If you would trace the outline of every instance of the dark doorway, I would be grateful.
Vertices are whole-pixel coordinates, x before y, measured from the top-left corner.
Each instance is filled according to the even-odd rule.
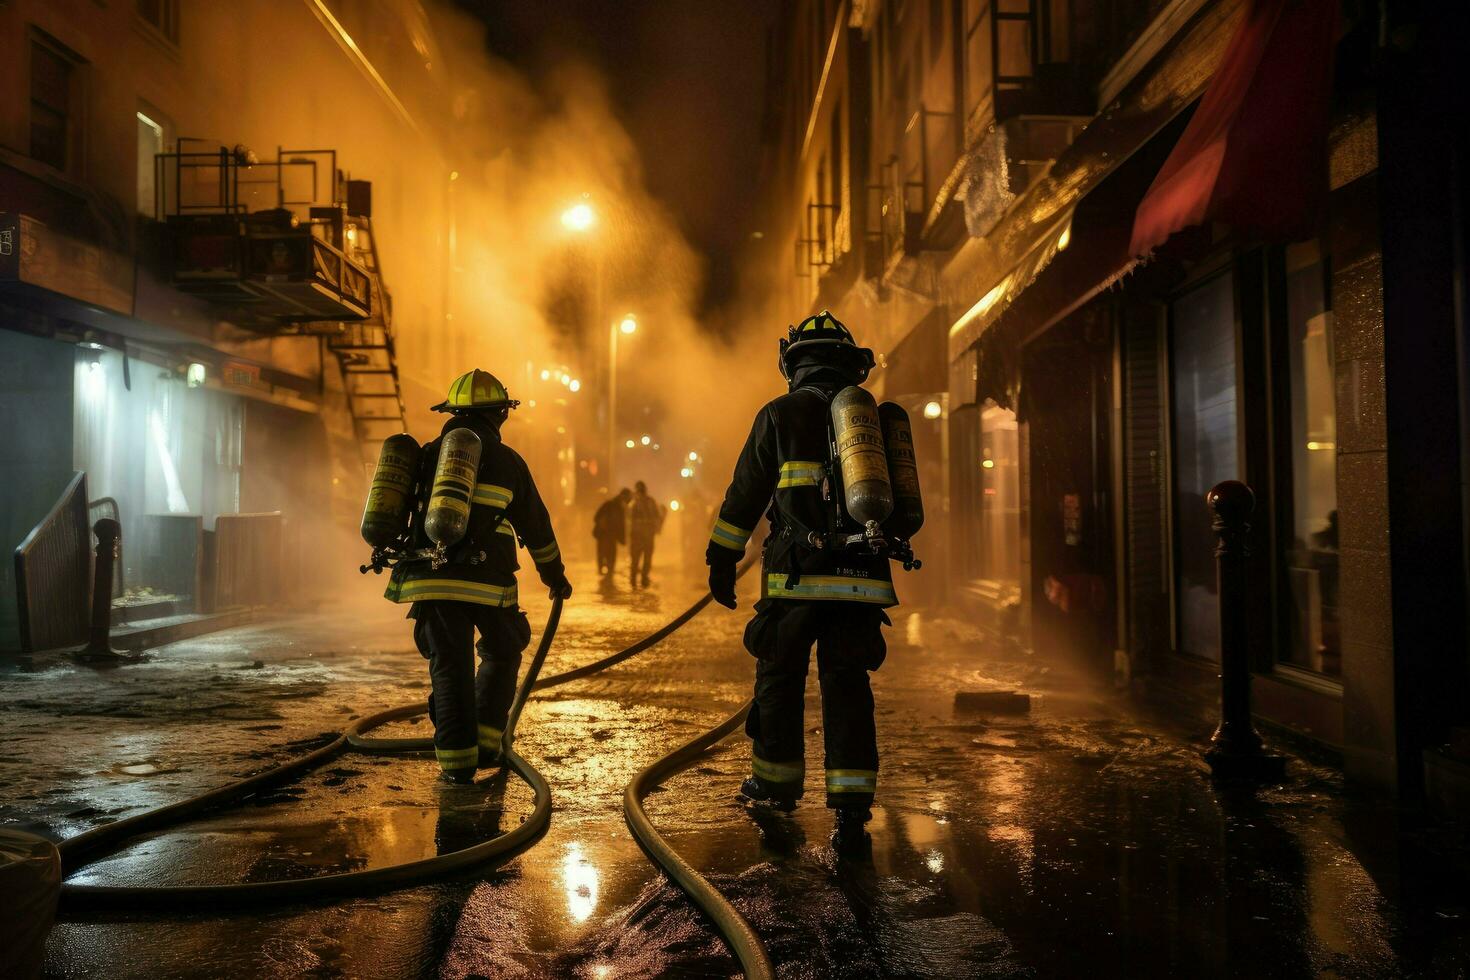
[[[1032,566],[1030,585],[1034,648],[1044,655],[1068,657],[1103,674],[1112,670],[1116,636],[1112,514],[1111,416],[1115,315],[1111,298],[1100,299],[1072,314],[1025,347],[1023,356],[1022,415],[1026,431]]]

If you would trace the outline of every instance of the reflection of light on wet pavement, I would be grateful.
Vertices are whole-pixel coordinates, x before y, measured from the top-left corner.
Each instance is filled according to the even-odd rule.
[[[923,646],[923,627],[922,616],[919,612],[907,616],[904,625],[905,641],[908,645],[916,647]]]
[[[583,852],[580,842],[569,843],[563,862],[562,874],[567,900],[569,914],[573,921],[581,923],[590,918],[597,905],[599,875],[596,870],[588,861]]]
[[[939,850],[931,850],[927,855],[925,859],[925,863],[931,872],[938,874],[942,872],[944,868],[944,856]]]
[[[598,980],[606,980],[614,975],[613,967],[608,964],[597,964],[592,969],[592,976]]]
[[[1003,843],[1015,849],[1019,863],[1019,872],[1023,880],[1029,881],[1030,868],[1035,858],[1033,829],[1024,822],[1026,818],[1023,807],[1027,794],[1027,770],[1019,765],[1001,764],[986,767],[984,786],[985,799],[990,803],[995,821],[986,829],[990,839],[998,843]]]

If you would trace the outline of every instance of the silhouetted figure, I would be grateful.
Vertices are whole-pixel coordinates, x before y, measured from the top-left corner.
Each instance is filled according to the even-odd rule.
[[[601,504],[595,512],[592,533],[596,543],[598,573],[609,578],[614,572],[618,545],[626,543],[626,522],[628,505],[632,495],[630,490],[625,487],[615,496]]]
[[[629,541],[630,583],[631,587],[648,587],[650,583],[649,575],[655,538],[663,526],[664,510],[647,492],[646,484],[639,480],[635,485],[636,492],[629,507],[630,517]]]

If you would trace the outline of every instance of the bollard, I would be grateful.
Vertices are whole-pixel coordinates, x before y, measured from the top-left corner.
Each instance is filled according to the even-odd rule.
[[[110,639],[112,592],[114,568],[121,532],[119,521],[109,518],[102,518],[95,523],[94,530],[97,540],[89,640],[87,646],[77,653],[83,657],[121,657],[120,653],[112,649]]]
[[[1215,485],[1205,497],[1214,515],[1212,527],[1217,537],[1216,557],[1220,629],[1221,718],[1205,756],[1216,778],[1241,778],[1265,782],[1278,781],[1284,777],[1285,758],[1268,752],[1253,725],[1251,711],[1251,676],[1247,574],[1250,522],[1255,503],[1254,493],[1245,483],[1231,480]]]

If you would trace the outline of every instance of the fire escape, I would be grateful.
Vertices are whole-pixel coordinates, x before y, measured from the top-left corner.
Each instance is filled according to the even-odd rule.
[[[274,161],[262,161],[243,147],[190,151],[181,139],[178,152],[158,155],[154,164],[158,216],[167,228],[169,267],[174,287],[228,310],[234,323],[263,334],[321,336],[338,361],[355,434],[365,464],[370,465],[382,438],[406,428],[391,316],[391,298],[383,284],[372,215],[370,182],[346,179],[332,150],[279,150]]]

